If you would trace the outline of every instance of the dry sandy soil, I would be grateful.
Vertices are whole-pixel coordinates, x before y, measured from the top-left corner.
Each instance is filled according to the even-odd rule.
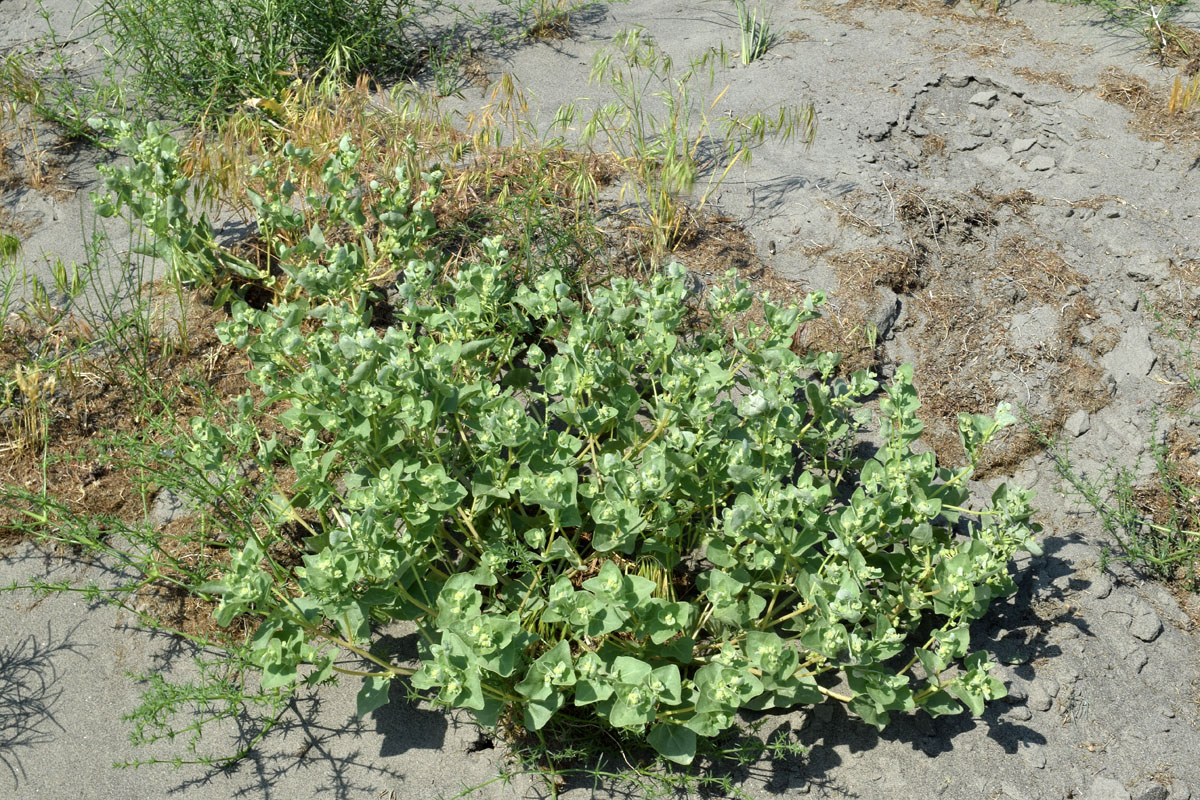
[[[782,39],[764,58],[718,77],[730,86],[716,112],[746,113],[806,100],[815,103],[820,127],[813,145],[766,143],[748,167],[734,169],[712,201],[721,216],[704,247],[678,253],[702,278],[733,266],[775,293],[823,288],[831,297],[828,319],[808,332],[811,344],[840,348],[852,362],[887,372],[913,362],[933,448],[955,461],[954,412],[991,410],[1004,399],[1068,441],[1077,471],[1094,479],[1111,462],[1147,476],[1151,435],[1166,437],[1180,462],[1196,468],[1197,426],[1164,416],[1153,433],[1151,409],[1165,403],[1197,411],[1178,340],[1165,334],[1164,317],[1191,331],[1200,303],[1200,113],[1167,114],[1171,81],[1200,67],[1177,52],[1156,55],[1138,34],[1104,24],[1097,14],[1038,0],[1015,3],[998,15],[939,0],[765,2]],[[1027,431],[1015,430],[986,464],[980,489],[1006,476],[1038,490],[1046,555],[1014,564],[1021,590],[977,625],[975,639],[995,656],[1010,694],[980,718],[901,718],[880,734],[831,704],[766,719],[763,732],[788,731],[811,750],[804,757],[752,767],[734,777],[750,797],[1088,798],[1092,800],[1185,800],[1200,791],[1200,605],[1115,562],[1101,571],[1101,547],[1111,543],[1088,507],[1065,495],[1050,458]],[[118,718],[136,703],[138,688],[125,672],[187,670],[192,655],[172,642],[145,636],[114,612],[66,595],[40,600],[9,594],[0,605],[0,775],[17,798],[446,797],[493,776],[504,757],[464,721],[400,699],[360,721],[353,718],[353,686],[322,692],[296,705],[281,732],[265,739],[248,760],[230,771],[109,768],[134,756]],[[737,49],[736,17],[729,3],[635,0],[576,14],[571,36],[491,53],[482,65],[492,75],[513,73],[534,99],[530,118],[548,122],[559,104],[602,95],[587,81],[591,57],[621,29],[640,23],[680,63],[719,43]],[[57,154],[51,187],[39,192],[20,180],[0,181],[0,222],[23,232],[23,262],[36,273],[50,257],[83,258],[79,241],[98,154],[76,149]],[[0,560],[0,584],[36,575],[83,580],[86,570],[23,545]],[[0,0],[0,50],[28,46],[44,26],[32,2]],[[538,796],[546,787],[523,778],[482,788],[476,797]],[[465,110],[487,99],[469,87],[459,103]],[[582,784],[566,797],[609,796]],[[66,24],[74,9],[51,5],[55,20]]]

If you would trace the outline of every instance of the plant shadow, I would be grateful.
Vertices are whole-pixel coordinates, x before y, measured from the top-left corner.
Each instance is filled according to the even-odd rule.
[[[67,732],[55,716],[54,710],[62,694],[55,659],[64,654],[79,655],[80,646],[72,641],[77,626],[63,635],[56,635],[48,622],[43,636],[32,634],[15,644],[0,647],[0,762],[12,778],[14,790],[19,790],[24,774],[21,752],[52,743],[60,732]]]

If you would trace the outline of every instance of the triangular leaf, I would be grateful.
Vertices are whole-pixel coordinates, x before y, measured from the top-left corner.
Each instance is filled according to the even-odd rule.
[[[656,751],[665,758],[678,764],[687,765],[693,761],[696,751],[697,737],[694,731],[681,725],[675,724],[660,723],[651,730],[647,738]]]
[[[364,679],[364,683],[357,695],[357,714],[360,718],[373,711],[387,704],[389,697],[390,678],[386,676],[369,676]]]

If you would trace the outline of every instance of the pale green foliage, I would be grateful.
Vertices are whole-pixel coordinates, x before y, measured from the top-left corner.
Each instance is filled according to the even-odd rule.
[[[429,209],[442,177],[437,170],[360,190],[353,171],[358,154],[347,138],[324,169],[325,194],[291,197],[290,162],[312,157],[296,150],[263,170],[274,190],[255,200],[261,232],[290,282],[264,310],[236,301],[222,340],[248,351],[267,404],[283,403],[287,439],[263,434],[250,396],[239,400],[240,422],[224,428],[199,418],[183,458],[200,474],[224,473],[249,453],[265,470],[285,460],[298,476],[292,494],[273,500],[266,533],[251,532],[220,577],[200,590],[220,597],[219,623],[247,614],[262,618],[250,648],[266,689],[321,682],[342,671],[363,677],[360,714],[387,702],[389,680],[405,675],[438,704],[466,708],[489,727],[504,718],[540,731],[566,709],[642,735],[667,760],[690,763],[700,737],[713,737],[733,724],[739,709],[785,708],[836,696],[865,720],[883,727],[892,711],[981,712],[986,701],[1004,695],[983,653],[970,653],[969,624],[1014,587],[1005,567],[1017,548],[1036,549],[1028,493],[1001,486],[979,510],[968,513],[966,481],[985,444],[1011,417],[964,416],[959,423],[970,465],[953,470],[910,448],[922,432],[910,368],[900,368],[878,404],[879,452],[866,456],[854,445],[875,416],[864,402],[881,388],[868,373],[833,379],[837,356],[792,352],[793,335],[824,298],[811,294],[800,309],[763,301],[764,326],[743,320],[753,295],[733,278],[698,301],[685,292],[682,268],[673,264],[644,283],[623,279],[585,290],[557,269],[518,275],[500,240],[484,239],[481,257],[450,272],[427,243],[435,228]],[[421,633],[421,664],[413,671],[375,648],[374,622],[412,620]],[[301,564],[290,568],[270,558],[272,533],[290,519],[319,517]],[[156,226],[172,197],[136,188],[115,201],[151,221],[155,236],[171,238],[186,225]],[[161,138],[136,152],[129,181],[151,183],[173,150]],[[373,318],[378,292],[371,276],[396,273],[388,325]],[[816,679],[827,672],[845,676],[849,693],[833,693]],[[346,650],[363,658],[362,670],[336,663]],[[698,302],[704,303],[712,324],[688,322]],[[215,251],[203,263],[223,264]]]
[[[178,142],[158,124],[150,123],[140,138],[131,124],[94,118],[88,122],[92,128],[110,137],[115,147],[134,157],[131,163],[115,167],[101,167],[106,194],[90,193],[96,212],[103,217],[111,217],[124,207],[146,228],[148,244],[137,247],[138,253],[163,259],[171,265],[173,278],[187,285],[223,283],[233,276],[264,281],[270,277],[252,264],[219,248],[212,225],[205,215],[193,219],[187,204],[191,181],[181,170]]]

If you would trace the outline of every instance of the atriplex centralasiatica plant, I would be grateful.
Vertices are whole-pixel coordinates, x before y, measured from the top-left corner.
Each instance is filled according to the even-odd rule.
[[[143,225],[148,243],[137,248],[138,254],[161,259],[170,265],[172,278],[183,285],[213,285],[218,292],[218,300],[223,303],[233,279],[251,280],[271,285],[269,270],[217,247],[213,226],[205,214],[193,219],[186,202],[186,195],[191,186],[191,180],[181,171],[179,143],[154,122],[147,125],[145,136],[137,140],[134,126],[126,122],[114,123],[96,118],[90,121],[94,128],[110,136],[118,147],[137,149],[139,158],[132,165],[108,171],[104,180],[107,195],[92,193],[96,212],[102,217],[112,217],[118,208],[126,208]]]
[[[250,225],[256,213],[249,198],[264,191],[259,165],[287,144],[315,151],[310,167],[296,169],[291,176],[298,197],[322,186],[321,166],[346,131],[351,133],[362,155],[357,167],[365,182],[392,175],[398,165],[411,174],[419,172],[416,155],[457,165],[438,202],[444,213],[462,221],[459,226],[443,226],[441,236],[469,242],[479,238],[469,230],[483,224],[522,243],[513,252],[528,260],[541,259],[552,265],[574,252],[590,247],[597,233],[578,213],[580,199],[572,187],[584,185],[584,196],[594,196],[595,174],[608,169],[605,159],[542,143],[526,116],[526,97],[509,75],[498,78],[484,107],[463,116],[463,125],[455,127],[431,95],[400,86],[383,94],[362,79],[352,89],[330,81],[294,82],[275,100],[256,99],[193,137],[179,152],[179,172],[191,180],[188,188],[174,182],[172,190],[181,200],[197,196],[226,214],[237,214]]]
[[[762,56],[776,43],[777,35],[773,32],[770,22],[760,7],[751,13],[743,0],[733,0],[737,14],[740,37],[740,56],[743,64],[748,65]]]
[[[874,414],[862,403],[881,388],[867,372],[835,380],[836,355],[792,353],[797,325],[815,317],[820,295],[788,308],[763,300],[765,325],[734,325],[754,298],[732,278],[703,299],[712,325],[694,327],[681,267],[673,265],[644,282],[622,279],[588,289],[557,269],[517,271],[499,240],[483,239],[480,258],[450,271],[428,244],[437,227],[429,210],[444,176],[437,169],[369,187],[375,202],[365,206],[354,172],[359,151],[345,138],[323,170],[326,191],[293,201],[288,172],[312,154],[290,149],[268,166],[274,190],[255,201],[260,230],[288,284],[263,310],[235,300],[221,339],[247,352],[266,403],[288,406],[277,418],[291,436],[268,435],[260,425],[266,408],[244,395],[232,426],[194,418],[193,439],[178,455],[199,475],[253,460],[264,473],[289,463],[298,481],[260,510],[269,524],[249,530],[218,579],[192,590],[220,598],[216,620],[261,619],[249,649],[267,690],[322,682],[341,674],[361,677],[360,714],[385,704],[391,680],[406,676],[439,705],[468,708],[481,723],[543,731],[558,719],[583,716],[643,736],[665,758],[688,764],[698,743],[732,726],[739,709],[784,708],[834,697],[869,722],[883,727],[892,711],[974,712],[1005,692],[982,652],[969,653],[969,623],[1014,587],[1005,567],[1017,548],[1036,549],[1028,493],[1001,486],[984,506],[973,502],[965,484],[985,445],[1011,417],[962,416],[959,428],[969,464],[954,470],[910,449],[921,433],[910,369],[901,367],[879,403],[880,451],[863,456],[854,444]],[[154,192],[137,189],[173,151],[159,139],[135,155],[120,184],[148,202],[127,208],[159,220]],[[397,664],[376,638],[377,624],[411,620],[422,638],[420,664]],[[299,566],[274,557],[282,527],[301,519],[313,527]],[[837,674],[848,681],[844,694],[817,679]],[[389,324],[374,316],[386,287]],[[165,237],[188,228],[155,227]]]
[[[816,133],[816,116],[812,105],[785,107],[772,114],[761,112],[745,117],[713,114],[726,91],[709,100],[717,68],[725,62],[723,51],[711,50],[679,71],[670,56],[661,50],[642,28],[625,30],[596,57],[590,75],[592,83],[610,88],[617,98],[583,115],[574,103],[560,108],[554,124],[568,130],[582,116],[581,137],[585,144],[602,143],[616,155],[630,175],[621,195],[631,194],[649,229],[652,255],[657,261],[673,249],[691,214],[686,201],[704,170],[710,175],[697,204],[701,209],[737,163],[749,163],[753,149],[769,136],[788,141],[797,138],[808,143]]]

